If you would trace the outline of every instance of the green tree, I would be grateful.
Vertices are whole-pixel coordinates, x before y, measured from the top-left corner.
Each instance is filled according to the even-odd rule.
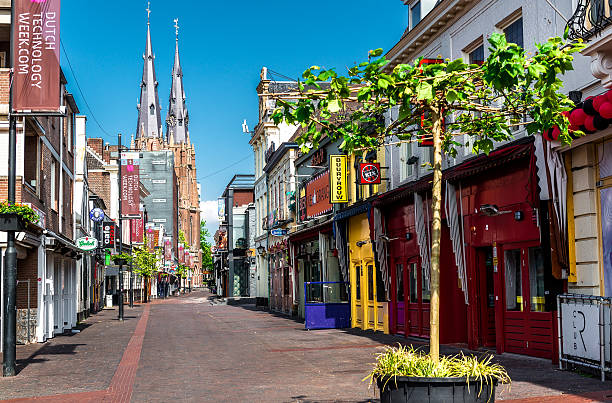
[[[157,251],[150,252],[147,246],[147,237],[145,234],[143,246],[133,248],[132,253],[131,260],[133,264],[133,271],[145,279],[145,295],[148,296],[150,284],[150,279],[158,272],[157,264],[160,258]],[[145,297],[145,301],[149,298]]]
[[[439,292],[441,217],[442,153],[455,156],[460,147],[469,147],[475,153],[492,151],[495,142],[512,139],[512,126],[525,125],[528,134],[543,133],[556,126],[560,131],[560,140],[570,144],[572,137],[568,129],[568,120],[561,113],[571,109],[573,104],[566,95],[560,92],[563,84],[559,76],[572,69],[573,55],[584,47],[581,43],[565,43],[561,38],[551,38],[545,43],[536,45],[536,54],[528,58],[524,50],[516,44],[508,43],[504,35],[495,33],[489,39],[490,55],[481,65],[467,64],[461,59],[440,61],[433,64],[422,64],[420,58],[411,64],[400,64],[390,69],[381,49],[370,51],[367,61],[349,68],[346,76],[338,75],[335,70],[312,66],[304,72],[297,91],[270,95],[277,100],[277,108],[272,116],[276,124],[282,121],[303,126],[303,135],[297,140],[304,152],[317,146],[324,136],[343,140],[340,147],[347,153],[356,153],[379,148],[392,136],[404,142],[416,142],[424,139],[433,140],[432,239],[431,259],[430,352],[435,362],[439,361]],[[399,109],[399,118],[387,126],[383,117],[393,106]],[[470,139],[463,144],[460,140],[466,133]]]
[[[212,254],[211,249],[212,245],[209,240],[211,236],[206,226],[206,222],[201,220],[200,241],[200,248],[202,252],[202,270],[212,270],[213,266]]]

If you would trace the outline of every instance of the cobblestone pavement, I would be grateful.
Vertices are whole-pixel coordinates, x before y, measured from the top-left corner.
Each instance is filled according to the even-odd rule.
[[[362,381],[373,361],[373,356],[387,344],[406,343],[407,339],[353,330],[333,330],[305,331],[302,324],[286,317],[258,310],[251,306],[212,305],[206,293],[198,291],[188,295],[126,309],[127,320],[123,323],[116,321],[116,311],[104,311],[91,317],[85,322],[81,333],[69,336],[59,336],[44,344],[17,347],[20,369],[18,377],[0,380],[0,399],[9,399],[66,402],[163,402],[176,401],[199,402],[328,402],[335,401],[364,402],[377,401],[377,393]],[[498,391],[498,399],[535,403],[612,401],[612,382],[602,383],[595,378],[557,370],[547,361],[505,354],[495,358],[507,367],[514,381],[511,389]],[[457,353],[458,348],[444,347],[443,353]],[[410,340],[414,345],[422,345],[422,341]]]

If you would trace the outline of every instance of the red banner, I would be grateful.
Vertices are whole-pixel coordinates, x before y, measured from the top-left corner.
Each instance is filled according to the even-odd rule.
[[[130,231],[131,229],[130,238],[132,243],[137,244],[142,244],[144,240],[144,220],[141,212],[141,218],[135,219],[129,221],[130,225]]]
[[[152,228],[147,228],[147,247],[150,252],[152,252],[155,246],[155,236],[154,229]]]
[[[179,243],[178,246],[178,257],[179,263],[184,264],[185,262],[185,252],[184,245],[183,243]]]
[[[307,183],[306,188],[306,200],[307,206],[306,210],[307,218],[311,218],[319,216],[332,210],[332,205],[330,202],[330,188],[329,171],[326,172],[314,178],[314,179]]]
[[[60,66],[59,62],[60,34],[60,0],[14,0],[16,20],[13,24],[13,30],[15,41],[13,51],[14,68],[13,89],[13,110],[17,112],[57,112],[60,108]]]
[[[121,200],[122,204],[121,209],[121,215],[124,217],[140,217],[140,199],[139,176],[139,153],[135,152],[123,152],[121,155]]]

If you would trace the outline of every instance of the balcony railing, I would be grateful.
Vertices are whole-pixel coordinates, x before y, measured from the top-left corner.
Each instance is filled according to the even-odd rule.
[[[568,31],[568,35],[570,39],[579,39],[587,40],[596,35],[601,33],[603,29],[612,24],[611,11],[611,5],[609,0],[579,0],[578,5],[573,15],[569,20],[567,25]]]

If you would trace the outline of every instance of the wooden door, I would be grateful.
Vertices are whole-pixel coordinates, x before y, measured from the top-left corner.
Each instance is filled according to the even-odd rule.
[[[363,327],[364,319],[363,289],[362,282],[362,266],[360,261],[352,261],[351,268],[351,289],[353,305],[352,314],[353,327]]]
[[[393,321],[395,328],[395,332],[401,334],[406,334],[406,306],[407,284],[407,265],[402,256],[398,258],[393,259],[391,268],[394,270],[394,291],[392,295],[393,299]]]
[[[408,334],[419,337],[429,337],[429,313],[430,291],[429,276],[425,276],[417,256],[407,260],[405,306],[406,304],[406,319]]]
[[[377,316],[376,313],[377,307],[376,284],[376,270],[373,261],[364,261],[363,263],[365,279],[364,283],[365,287],[364,294],[366,297],[366,312],[368,328],[375,329],[377,325],[376,321]]]
[[[552,358],[552,332],[553,320],[552,313],[547,311],[545,300],[545,287],[544,283],[545,267],[542,249],[536,244],[526,244],[504,248],[504,267],[504,345],[505,351],[545,358]]]

